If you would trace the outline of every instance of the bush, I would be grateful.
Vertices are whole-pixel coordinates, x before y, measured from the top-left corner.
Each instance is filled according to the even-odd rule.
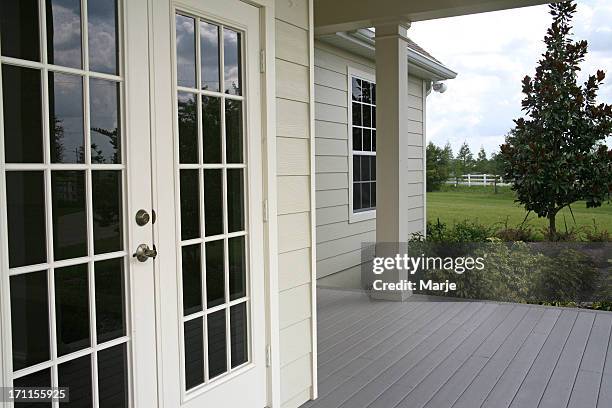
[[[593,219],[593,225],[592,229],[585,229],[585,234],[587,241],[592,242],[608,242],[612,241],[612,235],[606,230],[598,230],[595,219]]]
[[[435,223],[427,222],[427,236],[426,238],[428,242],[449,243],[469,243],[486,242],[488,238],[493,237],[494,229],[472,221],[466,220],[456,223],[449,227],[438,219]]]

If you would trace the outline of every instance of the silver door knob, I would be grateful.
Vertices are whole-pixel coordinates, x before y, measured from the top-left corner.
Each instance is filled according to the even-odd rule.
[[[150,257],[151,258],[155,259],[157,255],[157,251],[154,245],[153,249],[152,249],[146,244],[140,244],[137,248],[135,253],[133,255],[138,261],[143,262],[147,261]]]

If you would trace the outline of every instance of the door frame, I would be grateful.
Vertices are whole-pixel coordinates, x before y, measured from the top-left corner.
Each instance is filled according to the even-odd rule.
[[[261,102],[262,162],[262,197],[267,208],[263,223],[264,247],[264,278],[266,305],[265,316],[266,343],[269,354],[268,359],[270,364],[267,368],[267,402],[269,407],[280,407],[280,370],[278,284],[278,251],[276,171],[276,119],[275,48],[275,23],[274,0],[240,0],[260,9],[260,47],[262,51],[260,58],[264,59],[264,70],[261,74]],[[153,61],[169,59],[168,55],[156,56],[156,48],[168,50],[172,49],[171,36],[155,27],[167,27],[169,18],[173,18],[173,6],[171,0],[148,0],[149,35],[150,79],[151,145],[152,162],[157,164],[152,176],[153,192],[153,207],[159,215],[172,214],[175,209],[174,196],[164,195],[159,186],[174,185],[175,170],[173,160],[158,160],[160,156],[155,143],[158,135],[174,135],[174,111],[169,108],[174,95],[170,71],[167,64],[156,65]],[[169,396],[160,394],[163,390],[164,374],[169,373],[175,374],[178,367],[178,357],[172,368],[164,367],[162,361],[158,356],[157,365],[157,380],[158,406],[163,407],[166,400],[180,401],[180,395]],[[157,356],[162,352],[164,338],[158,334],[162,331],[161,321],[172,321],[176,319],[174,311],[162,310],[160,301],[156,301]],[[163,271],[176,270],[175,262],[166,262],[162,255],[156,260],[155,273],[155,298],[160,299],[164,276]],[[175,228],[164,228],[172,223],[157,223],[153,225],[155,236],[174,237],[174,242],[177,238]],[[157,106],[157,100],[168,101],[168,106]]]

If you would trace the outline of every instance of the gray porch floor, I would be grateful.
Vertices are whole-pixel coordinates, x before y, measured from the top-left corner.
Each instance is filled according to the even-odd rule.
[[[318,289],[318,333],[319,399],[305,404],[301,408],[354,408],[369,407],[384,408],[403,407],[416,408],[475,407],[550,408],[612,408],[612,313],[528,305],[479,302],[433,302],[412,298],[407,302],[373,302],[363,293]]]

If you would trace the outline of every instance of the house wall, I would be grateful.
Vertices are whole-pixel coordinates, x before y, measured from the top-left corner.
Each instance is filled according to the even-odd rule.
[[[360,284],[362,256],[361,249],[362,242],[374,242],[376,238],[376,219],[353,222],[349,222],[349,151],[351,147],[348,137],[348,67],[375,75],[375,65],[373,61],[315,40],[315,96],[316,188],[316,231],[317,277],[319,285],[359,288]],[[425,102],[423,80],[409,75],[409,97],[410,107],[407,113],[410,125],[410,147],[409,168],[406,174],[410,181],[410,231],[423,233],[425,214],[424,210],[423,157],[424,136],[423,109]]]
[[[282,408],[296,408],[312,398],[313,391],[313,304],[312,300],[313,280],[312,243],[313,215],[311,211],[311,176],[314,171],[311,149],[311,46],[312,25],[310,13],[312,0],[276,0],[275,40],[276,44],[276,108],[277,132],[276,137],[277,159],[277,184],[279,299],[280,330],[281,400]]]

